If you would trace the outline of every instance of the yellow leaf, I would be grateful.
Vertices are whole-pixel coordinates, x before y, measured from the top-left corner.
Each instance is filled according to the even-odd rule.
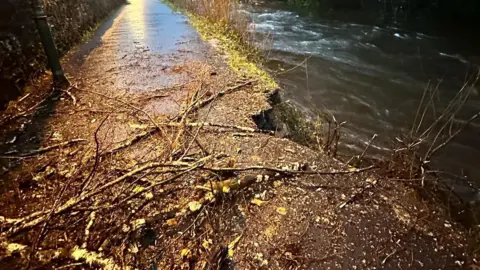
[[[213,243],[211,239],[207,239],[209,240],[204,240],[202,244],[202,245],[205,249],[209,251],[211,250],[211,246]]]
[[[214,196],[212,192],[208,192],[205,196],[204,198],[209,201],[212,201],[214,198]]]
[[[228,252],[228,256],[229,258],[233,258],[234,252],[234,250],[233,249],[229,249]]]
[[[148,192],[144,194],[144,197],[148,200],[154,199],[153,198],[153,193],[149,192]]]
[[[367,178],[366,181],[368,183],[375,185],[377,181],[375,179],[371,178]]]
[[[138,193],[144,190],[144,188],[140,186],[135,186],[135,188],[133,190],[134,193]]]
[[[199,210],[202,206],[202,204],[197,201],[193,201],[188,203],[188,208],[189,206],[190,211],[195,212]]]
[[[223,186],[222,188],[222,192],[225,193],[229,193],[230,191],[230,187],[226,186]]]
[[[257,206],[261,206],[266,202],[258,199],[253,199],[252,198],[251,203],[257,205]]]
[[[350,172],[355,172],[357,169],[358,168],[352,167],[351,167],[347,170]]]
[[[282,207],[279,207],[276,209],[277,213],[278,213],[282,215],[286,215],[287,213],[287,212],[286,208]]]
[[[273,185],[274,183],[274,187],[278,187],[283,184],[282,183],[282,182],[277,180],[275,181],[274,181]]]
[[[140,228],[145,226],[146,224],[146,220],[144,219],[138,219],[134,221],[133,224],[133,229],[136,230]]]
[[[231,242],[229,243],[228,248],[229,249],[234,249],[238,243],[242,236],[243,235],[240,235]]]
[[[181,254],[182,258],[190,258],[191,256],[191,251],[188,249],[182,249]]]

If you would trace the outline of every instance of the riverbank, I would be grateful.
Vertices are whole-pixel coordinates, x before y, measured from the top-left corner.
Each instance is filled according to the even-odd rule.
[[[5,268],[29,265],[33,268],[71,267],[160,269],[175,268],[217,269],[228,265],[238,269],[298,269],[441,268],[450,269],[470,267],[474,262],[464,228],[449,219],[446,210],[420,198],[414,190],[396,181],[390,181],[380,176],[374,167],[352,168],[326,155],[279,136],[278,132],[258,128],[255,120],[273,109],[269,101],[276,88],[274,81],[255,64],[244,60],[248,69],[236,69],[231,63],[232,55],[242,55],[222,46],[227,37],[198,35],[187,23],[187,18],[154,0],[137,0],[127,6],[107,22],[108,28],[89,41],[99,45],[85,53],[81,46],[65,60],[74,86],[43,103],[25,97],[18,100],[10,121],[11,132],[3,135],[2,156],[4,168],[0,202],[1,230],[0,265]],[[49,81],[45,80],[37,86],[48,94]],[[36,111],[14,118],[15,111],[20,112]]]

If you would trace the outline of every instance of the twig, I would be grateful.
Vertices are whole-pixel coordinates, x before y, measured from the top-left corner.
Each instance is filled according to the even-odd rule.
[[[93,166],[89,174],[86,179],[82,182],[80,190],[80,192],[83,192],[85,188],[87,188],[91,180],[94,176],[99,163],[100,157],[100,143],[98,139],[98,134],[101,128],[109,117],[109,114],[108,116],[104,118],[94,133],[94,138],[96,147],[95,148],[95,161]]]
[[[386,256],[382,261],[381,264],[384,265],[390,257],[396,253],[397,253],[402,250],[405,248],[403,248],[399,250],[396,249],[391,253]]]
[[[190,100],[190,102],[187,101],[187,109],[180,115],[182,115],[180,120],[179,123],[180,128],[178,130],[176,137],[175,137],[173,145],[171,145],[172,152],[170,154],[170,161],[172,161],[174,157],[174,156],[178,150],[178,142],[180,138],[184,133],[186,120],[189,113],[192,108],[194,107],[198,100],[197,101],[198,94],[201,90],[203,86],[202,82],[200,85],[195,91]]]
[[[429,160],[436,152],[448,144],[460,133],[472,122],[480,116],[480,112],[478,112],[470,118],[469,119],[466,123],[455,132],[449,136],[449,138],[442,143],[440,144],[432,150],[427,153],[425,160]]]
[[[38,235],[38,236],[32,246],[31,252],[29,255],[29,259],[27,267],[28,270],[31,261],[31,257],[36,251],[38,244],[42,241],[45,232],[52,217],[53,217],[54,211],[61,199],[62,199],[65,192],[70,185],[72,181],[74,178],[73,177],[69,179],[60,192],[59,196],[57,198],[54,203],[45,220],[44,224],[41,229]]]
[[[82,91],[89,92],[94,94],[99,95],[105,98],[113,100],[123,104],[135,110],[144,114],[156,127],[169,142],[171,144],[172,144],[171,140],[156,122],[149,113],[148,113],[142,109],[135,106],[127,102],[120,99],[114,97],[110,97],[102,93],[96,92],[97,91],[79,89],[79,88],[75,86],[75,88]]]
[[[160,98],[164,98],[170,96],[168,95],[152,95],[154,96],[144,97],[146,98],[141,98],[140,101],[148,101],[152,99]]]
[[[218,98],[231,93],[244,87],[252,85],[255,81],[249,81],[244,83],[230,87],[223,91],[221,91],[212,96],[207,99],[200,102],[191,108],[191,111],[194,112],[201,108],[205,107],[207,105]]]
[[[159,130],[156,127],[138,134],[134,137],[119,144],[114,148],[110,150],[101,153],[101,157],[102,156],[110,154],[113,154],[134,144],[144,139],[145,138],[150,136],[154,134]]]
[[[69,88],[65,90],[60,90],[63,92],[67,94],[72,100],[74,106],[76,105],[77,101],[77,99],[75,97],[69,90],[73,88],[71,87],[69,87]]]
[[[364,186],[352,194],[350,198],[346,201],[340,204],[339,204],[338,208],[342,209],[347,205],[353,203],[357,198],[368,190],[374,187],[377,181],[368,179],[365,182]]]
[[[347,164],[351,164],[350,163],[353,159],[354,158],[356,157],[358,161],[362,161],[361,160],[364,156],[371,145],[373,141],[378,135],[376,134],[375,133],[369,141],[366,147],[362,153],[360,154],[362,155],[353,156],[347,163]]]
[[[4,155],[6,156],[0,156],[0,158],[7,159],[15,158],[13,159],[29,157],[40,154],[59,148],[72,145],[81,142],[85,142],[89,140],[83,139],[75,139],[73,140],[46,147],[43,147],[33,151],[26,153],[21,154],[14,156]]]
[[[29,96],[32,94],[30,93],[29,93],[25,95],[17,101],[17,104],[20,103]]]
[[[90,230],[93,225],[95,220],[96,212],[94,211],[90,213],[89,220],[89,221],[85,229],[85,236],[84,241],[81,247],[84,248],[88,247],[87,246],[90,234]]]
[[[277,75],[284,74],[296,69],[297,68],[301,66],[309,60],[313,55],[309,55],[309,56],[305,58],[302,62],[287,70],[283,71],[276,72]]]

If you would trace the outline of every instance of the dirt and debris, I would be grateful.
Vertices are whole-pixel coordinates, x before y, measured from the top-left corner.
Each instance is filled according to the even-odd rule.
[[[173,67],[164,69],[145,65],[130,65],[126,74],[97,71],[116,47],[108,43],[88,55],[90,60],[71,75],[72,86],[65,91],[52,91],[46,76],[33,85],[34,89],[18,100],[2,116],[1,174],[0,219],[0,269],[11,269],[314,269],[458,269],[475,267],[476,261],[470,249],[465,228],[448,218],[447,210],[422,198],[408,186],[381,177],[374,166],[353,168],[324,154],[257,127],[252,117],[271,108],[267,94],[277,89],[268,89],[260,77],[240,75],[229,67],[218,51],[205,45],[201,50],[182,50],[159,56],[149,50],[136,51],[136,56],[153,64],[163,61]],[[130,90],[148,84],[143,80],[156,75],[164,77],[143,91]],[[143,63],[120,52],[120,61]],[[132,74],[139,75],[129,84],[124,84]]]

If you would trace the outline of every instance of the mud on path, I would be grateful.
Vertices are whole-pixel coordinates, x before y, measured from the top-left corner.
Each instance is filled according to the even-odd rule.
[[[267,96],[276,89],[266,89],[260,78],[240,76],[229,68],[223,55],[200,39],[185,17],[172,11],[162,3],[152,0],[132,0],[100,28],[91,40],[69,55],[65,62],[71,77],[72,87],[50,94],[50,84],[46,75],[33,84],[29,95],[12,104],[2,117],[3,131],[0,209],[0,268],[67,269],[227,269],[451,269],[469,267],[473,264],[464,230],[457,224],[446,220],[444,210],[420,199],[415,192],[396,182],[380,178],[373,168],[357,169],[346,166],[331,158],[268,131],[257,129],[252,117],[270,109]]]

